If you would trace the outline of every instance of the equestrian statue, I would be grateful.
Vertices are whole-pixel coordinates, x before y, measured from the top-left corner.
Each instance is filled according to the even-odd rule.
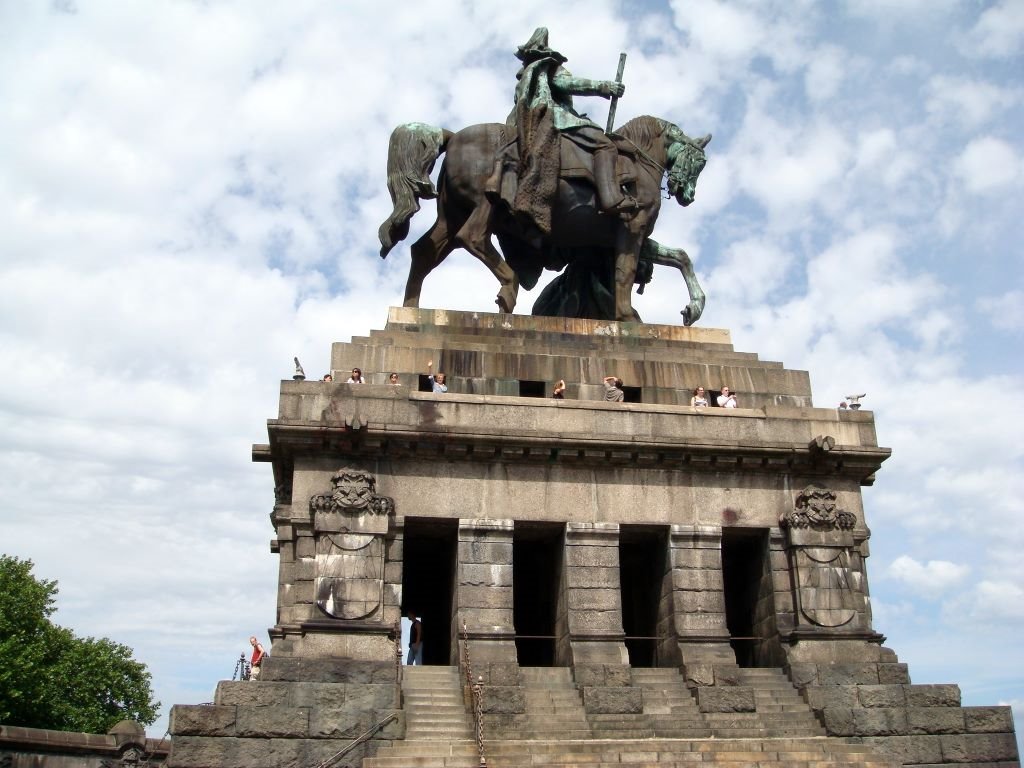
[[[682,311],[685,326],[697,321],[706,301],[685,250],[663,246],[650,237],[660,210],[662,180],[667,177],[667,194],[685,207],[694,201],[696,181],[706,162],[704,149],[712,136],[694,139],[670,122],[650,116],[637,117],[612,131],[611,120],[617,99],[624,94],[621,57],[618,79],[604,82],[575,77],[562,66],[568,59],[548,46],[548,29],[541,27],[515,54],[521,62],[513,109],[505,124],[477,124],[455,132],[421,123],[402,124],[392,132],[388,158],[388,187],[395,207],[379,230],[382,259],[409,233],[409,223],[423,199],[437,198],[437,220],[411,247],[411,264],[403,305],[417,308],[424,278],[456,248],[464,248],[488,266],[501,285],[496,301],[500,312],[513,312],[520,286],[532,290],[545,268],[563,272],[540,293],[532,314],[627,321],[640,321],[632,305],[632,285],[650,282],[654,263],[679,268],[687,287],[690,301]],[[572,95],[601,96],[613,100],[607,131],[573,109]],[[436,161],[445,154],[436,189],[429,177]]]

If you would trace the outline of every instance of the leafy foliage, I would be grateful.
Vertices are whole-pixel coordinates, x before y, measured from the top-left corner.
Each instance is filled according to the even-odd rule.
[[[104,733],[120,720],[129,719],[148,725],[156,720],[159,703],[152,700],[151,677],[144,664],[133,660],[131,649],[108,639],[82,638],[50,621],[58,589],[56,582],[36,579],[32,574],[32,562],[0,554],[0,722],[9,725]]]

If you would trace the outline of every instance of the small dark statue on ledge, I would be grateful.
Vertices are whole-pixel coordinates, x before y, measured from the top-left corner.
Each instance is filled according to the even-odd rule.
[[[409,233],[409,222],[422,199],[439,198],[436,223],[411,248],[412,261],[403,305],[417,307],[424,278],[456,248],[464,248],[488,266],[501,285],[496,301],[501,312],[513,312],[519,287],[534,288],[544,268],[563,272],[543,290],[532,310],[535,315],[640,321],[631,301],[633,284],[650,282],[654,263],[679,268],[691,299],[681,314],[687,326],[699,319],[706,300],[684,250],[662,246],[650,237],[660,209],[662,180],[667,176],[668,194],[684,207],[694,201],[696,181],[706,162],[704,149],[711,137],[692,139],[674,124],[649,116],[634,118],[612,132],[610,123],[617,99],[625,93],[620,74],[614,82],[576,78],[562,66],[567,59],[549,47],[547,28],[541,28],[515,53],[523,65],[517,74],[515,105],[505,124],[474,124],[456,133],[421,123],[401,124],[391,135],[388,162],[388,185],[395,209],[379,230],[382,258]],[[572,95],[601,96],[613,100],[607,132],[573,109]],[[428,175],[441,153],[446,154],[436,191]],[[501,253],[491,240],[497,236]]]

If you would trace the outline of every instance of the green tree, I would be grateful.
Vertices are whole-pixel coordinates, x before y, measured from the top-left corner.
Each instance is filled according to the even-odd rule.
[[[160,704],[152,700],[151,677],[144,664],[134,660],[130,648],[107,639],[79,638],[73,632],[50,622],[58,589],[56,582],[37,579],[31,574],[33,562],[0,554],[0,722],[11,725],[100,733],[106,733],[118,720],[129,719],[148,725],[155,721]]]

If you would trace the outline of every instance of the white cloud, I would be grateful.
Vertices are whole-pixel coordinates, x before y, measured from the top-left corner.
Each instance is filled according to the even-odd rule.
[[[805,79],[805,87],[809,97],[813,101],[822,101],[833,97],[837,91],[844,77],[848,64],[846,51],[836,46],[824,46],[815,53],[808,64]]]
[[[890,564],[887,570],[889,576],[902,582],[919,594],[932,599],[939,597],[962,582],[970,572],[969,566],[941,560],[932,560],[922,563],[907,555],[899,557]]]
[[[1019,333],[1024,330],[1024,290],[1014,289],[997,296],[987,296],[979,297],[977,304],[978,309],[987,316],[993,327],[999,330]]]
[[[1024,43],[1024,7],[1016,0],[1001,0],[983,11],[973,26],[961,41],[959,47],[967,55],[979,58],[996,58],[1019,57]]]
[[[1014,147],[1006,141],[990,136],[986,136],[971,141],[957,160],[955,166],[956,173],[963,182],[968,192],[979,194],[992,193],[1020,183],[1024,169],[1020,155]]]
[[[974,127],[988,122],[994,115],[1021,102],[1021,90],[1014,88],[1004,88],[979,79],[938,75],[930,79],[927,86],[929,94],[926,105],[929,112],[942,118],[960,122],[969,127]]]

